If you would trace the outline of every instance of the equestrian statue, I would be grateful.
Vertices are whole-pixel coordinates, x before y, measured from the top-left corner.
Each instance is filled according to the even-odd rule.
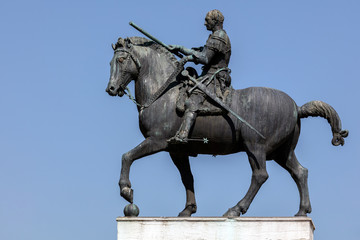
[[[320,101],[311,101],[300,107],[285,93],[276,89],[261,87],[252,87],[238,90],[232,89],[229,65],[231,53],[231,45],[229,37],[223,28],[224,16],[219,10],[212,10],[205,16],[205,26],[211,33],[204,46],[190,49],[177,45],[166,45],[133,23],[129,23],[152,40],[140,37],[121,38],[113,45],[114,55],[111,61],[110,79],[106,91],[111,96],[122,96],[126,93],[138,106],[140,128],[145,140],[128,152],[123,154],[119,184],[121,196],[132,204],[133,196],[129,175],[131,165],[137,159],[163,151],[169,152],[170,156],[180,173],[186,192],[185,208],[179,213],[179,217],[189,217],[197,211],[192,174],[189,162],[189,156],[195,157],[199,154],[225,155],[243,151],[247,153],[252,171],[251,184],[245,196],[234,206],[225,212],[224,216],[236,217],[245,214],[263,183],[267,180],[266,161],[272,159],[289,172],[298,187],[300,198],[300,205],[296,216],[306,216],[311,210],[307,180],[309,171],[299,163],[294,152],[299,137],[301,119],[311,116],[319,116],[325,118],[330,124],[333,137],[331,143],[336,146],[344,144],[344,140],[348,135],[348,130],[342,130],[340,118],[334,109],[327,103]],[[184,66],[188,61],[203,65],[202,72],[199,76],[194,68]],[[125,215],[138,215],[138,209],[134,205],[125,209]],[[131,96],[127,86],[133,79],[135,83],[135,98]]]

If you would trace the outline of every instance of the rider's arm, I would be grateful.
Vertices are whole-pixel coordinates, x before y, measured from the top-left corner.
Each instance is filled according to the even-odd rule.
[[[215,53],[214,51],[210,49],[205,46],[204,48],[198,48],[202,50],[203,51],[198,51],[194,49],[189,49],[183,46],[177,45],[171,45],[171,48],[180,52],[187,56],[193,56],[188,60],[191,61],[192,61],[196,63],[200,63],[206,65],[210,62]]]
[[[201,51],[194,51],[193,54],[192,54],[194,58],[194,62],[204,64],[202,65],[206,65],[209,64],[212,58],[214,57],[215,53],[214,51],[210,49],[205,46],[203,50]]]
[[[230,47],[230,43],[227,38],[228,38],[225,31],[223,30],[218,30],[211,34],[208,39],[205,46],[204,47],[201,51],[197,51],[193,53],[195,63],[197,62],[206,65],[210,64],[210,63],[213,58],[217,53],[221,54],[225,54],[227,50],[228,47],[227,42],[229,42]]]
[[[192,55],[197,51],[194,49],[189,49],[183,46],[179,45],[169,45],[170,49],[173,51],[177,51],[187,56]]]

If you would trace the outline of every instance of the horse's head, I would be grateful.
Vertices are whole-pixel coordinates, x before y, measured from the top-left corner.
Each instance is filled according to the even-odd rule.
[[[119,38],[118,42],[114,46],[114,43],[112,46],[114,50],[114,55],[110,63],[110,79],[106,91],[109,95],[114,96],[119,95],[120,97],[124,95],[124,90],[131,80],[136,79],[139,73],[140,69],[140,63],[138,59],[134,54],[132,45],[130,39],[125,39]]]

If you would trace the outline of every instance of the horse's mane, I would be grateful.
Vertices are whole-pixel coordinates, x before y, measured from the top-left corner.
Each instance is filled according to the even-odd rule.
[[[147,39],[143,37],[139,37],[135,36],[136,37],[129,37],[130,42],[135,45],[137,46],[148,47],[156,51],[161,54],[165,55],[171,63],[172,63],[176,66],[178,63],[178,62],[174,55],[164,47],[157,43],[153,41]]]

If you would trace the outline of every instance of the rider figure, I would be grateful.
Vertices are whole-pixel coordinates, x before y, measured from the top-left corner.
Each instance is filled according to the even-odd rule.
[[[214,78],[213,83],[207,87],[214,86],[213,90],[219,98],[225,100],[228,91],[227,88],[231,85],[230,70],[227,68],[229,63],[231,52],[231,46],[229,38],[223,27],[224,15],[218,10],[210,10],[205,17],[205,25],[208,31],[212,31],[204,47],[190,49],[177,45],[171,45],[172,51],[178,51],[189,57],[189,61],[197,63],[203,64],[203,70],[200,78]],[[204,93],[197,89],[196,89],[189,96],[185,103],[185,108],[184,119],[176,135],[168,140],[169,142],[180,143],[186,143],[188,138],[189,132],[206,97]]]

